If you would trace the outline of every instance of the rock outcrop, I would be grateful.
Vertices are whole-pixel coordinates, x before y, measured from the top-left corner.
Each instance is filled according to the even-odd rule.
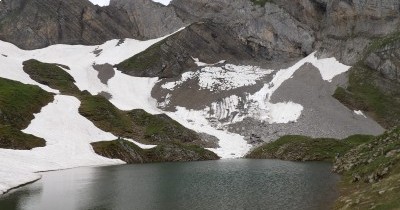
[[[130,22],[137,26],[137,29],[142,38],[143,37],[149,39],[161,37],[174,32],[186,25],[176,14],[174,7],[167,7],[161,4],[153,2],[152,0],[110,0],[110,8],[114,7],[120,10],[125,11],[129,18]]]
[[[240,0],[236,1],[222,0],[190,0],[189,2],[185,0],[176,0],[171,3],[176,10],[180,18],[187,21],[200,21],[211,20],[215,22],[224,24],[231,28],[238,36],[242,42],[252,48],[268,60],[275,60],[301,56],[312,52],[315,39],[313,30],[307,25],[299,21],[284,9],[273,3],[266,3],[264,7],[256,6],[249,0]]]
[[[322,46],[330,56],[334,56],[340,59],[347,64],[352,65],[362,58],[364,49],[368,46],[370,42],[377,38],[383,37],[398,31],[399,29],[400,15],[399,10],[400,6],[400,2],[395,0],[379,1],[381,0],[353,0],[349,1],[341,0],[335,0],[333,1],[326,1],[327,9],[326,17],[324,21],[324,26],[320,36]]]
[[[297,1],[281,0],[269,1],[263,6],[257,5],[249,0],[173,0],[168,7],[149,0],[111,0],[110,6],[103,7],[95,6],[87,0],[2,0],[0,4],[0,39],[13,43],[25,49],[35,49],[58,43],[71,44],[99,44],[111,39],[125,38],[148,39],[164,36],[193,23],[204,21],[225,25],[240,41],[266,60],[278,60],[285,61],[290,58],[303,56],[309,54],[317,49],[322,57],[334,56],[346,64],[353,65],[362,57],[364,50],[372,40],[389,35],[399,30],[400,16],[399,12],[400,2],[393,0],[384,1],[378,0],[301,0]],[[383,67],[387,74],[393,74],[393,64],[386,62]]]
[[[111,1],[114,6],[102,7],[94,5],[88,0],[4,0],[0,2],[0,39],[6,41],[13,43],[24,49],[35,49],[44,47],[55,44],[82,44],[91,45],[100,44],[111,39],[127,38],[146,39],[162,36],[171,33],[184,25],[178,19],[172,22],[173,9],[165,7],[150,0],[144,0],[140,2],[135,1],[131,1],[129,5],[123,4],[122,1]]]
[[[2,6],[0,10],[0,39],[6,41],[13,43],[24,49],[33,49],[45,47],[54,44],[98,44],[110,39],[130,37],[134,37],[141,38],[136,26],[130,22],[126,14],[122,11],[112,7],[102,8],[94,5],[86,0],[71,0],[67,1],[61,0],[5,0],[0,3]]]

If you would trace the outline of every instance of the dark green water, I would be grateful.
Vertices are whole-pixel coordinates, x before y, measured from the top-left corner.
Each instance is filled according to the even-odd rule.
[[[269,160],[225,160],[203,162],[110,166],[112,167],[82,168],[44,173],[41,180],[11,192],[0,198],[0,209],[57,210],[103,209],[132,210],[150,209],[175,210],[183,209],[191,210],[198,209],[223,210],[246,209],[287,210],[298,210],[329,209],[337,195],[336,187],[339,177],[330,172],[331,168],[329,164],[316,162],[308,163],[299,163]]]

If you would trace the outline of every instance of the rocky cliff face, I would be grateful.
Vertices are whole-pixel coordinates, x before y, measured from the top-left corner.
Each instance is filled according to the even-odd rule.
[[[49,45],[61,43],[68,44],[97,44],[109,39],[127,37],[140,37],[135,25],[129,22],[127,15],[115,8],[101,8],[92,4],[88,1],[74,0],[69,1],[57,0],[5,0],[0,3],[3,7],[0,11],[0,39],[17,44],[20,48],[29,49],[41,48]]]
[[[110,0],[110,7],[114,7],[125,11],[129,18],[130,22],[137,26],[140,35],[145,38],[149,39],[161,37],[174,32],[185,25],[181,19],[177,16],[174,7],[166,7],[161,4],[155,3],[151,0]]]
[[[317,49],[321,52],[320,56],[327,57],[333,55],[349,65],[356,63],[362,55],[364,50],[373,39],[385,36],[398,30],[400,18],[399,10],[400,2],[393,0],[384,1],[376,0],[299,0],[295,1],[279,0],[268,2],[263,6],[253,4],[251,0],[175,0],[167,7],[149,0],[111,0],[110,6],[104,7],[95,6],[87,0],[71,0],[67,1],[57,0],[3,0],[0,4],[0,39],[13,43],[25,49],[39,48],[58,43],[73,44],[99,44],[110,39],[123,38],[149,39],[166,35],[192,23],[202,21],[212,22],[225,25],[230,28],[241,42],[251,48],[267,60],[284,60],[309,54]]]
[[[350,65],[355,64],[363,55],[364,50],[374,39],[383,37],[393,33],[399,30],[400,13],[398,12],[400,8],[400,2],[393,0],[382,1],[376,0],[351,0],[353,1],[336,0],[327,2],[327,12],[324,21],[324,27],[320,36],[322,49],[326,49],[326,52],[340,59],[344,62]]]
[[[270,60],[275,59],[281,59],[293,57],[298,57],[312,52],[315,39],[313,30],[307,25],[299,21],[283,8],[275,4],[268,3],[263,7],[254,4],[248,0],[228,1],[230,0],[218,0],[214,1],[208,0],[190,0],[190,2],[182,0],[176,0],[172,2],[172,6],[175,7],[178,14],[183,20],[190,21],[198,21],[211,20],[217,23],[222,23],[227,25],[237,34],[241,41],[260,53],[264,58]]]
[[[24,49],[33,49],[45,47],[54,44],[86,44],[90,45],[99,44],[111,39],[126,38],[147,39],[165,35],[183,26],[176,17],[176,24],[173,20],[173,9],[164,7],[149,0],[141,2],[135,1],[128,5],[123,3],[123,1],[111,1],[114,6],[104,7],[95,6],[87,0],[5,0],[0,2],[0,39],[6,41],[13,43]],[[160,23],[156,25],[150,27],[151,23]]]

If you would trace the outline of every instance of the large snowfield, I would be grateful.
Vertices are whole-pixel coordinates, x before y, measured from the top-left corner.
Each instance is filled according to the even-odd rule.
[[[225,131],[212,126],[206,117],[202,110],[189,110],[184,107],[178,107],[176,112],[165,112],[157,108],[157,101],[151,97],[151,91],[157,82],[159,78],[141,78],[128,76],[116,70],[114,75],[106,84],[102,83],[98,77],[98,72],[93,68],[93,64],[117,64],[134,55],[141,52],[164,38],[142,41],[127,39],[121,44],[118,40],[111,40],[101,45],[95,46],[69,45],[55,45],[42,49],[28,51],[22,50],[12,44],[0,41],[0,77],[6,78],[24,83],[37,85],[47,91],[57,94],[54,101],[42,109],[31,123],[23,132],[44,138],[47,145],[41,148],[36,148],[29,151],[20,151],[4,149],[0,149],[0,194],[4,193],[11,188],[39,179],[40,175],[36,172],[85,166],[119,164],[123,164],[123,161],[104,158],[94,153],[90,143],[98,141],[116,140],[115,136],[101,130],[88,120],[79,114],[78,110],[80,102],[76,97],[60,95],[58,91],[33,81],[23,70],[22,62],[31,59],[36,59],[42,62],[62,64],[67,66],[71,69],[66,71],[74,77],[77,87],[81,90],[87,90],[92,94],[107,92],[112,95],[111,102],[121,110],[142,109],[152,114],[165,113],[183,125],[198,132],[203,132],[216,136],[219,140],[220,147],[216,149],[210,149],[223,158],[237,158],[242,157],[252,148],[242,136]],[[275,71],[275,75],[271,82],[254,94],[247,96],[257,103],[252,114],[268,119],[270,123],[285,123],[296,120],[301,114],[303,106],[291,102],[274,104],[269,102],[271,95],[305,63],[311,63],[319,69],[324,80],[330,81],[337,75],[347,71],[349,67],[339,63],[334,58],[324,59],[318,59],[312,54],[289,68]],[[223,70],[210,66],[205,66],[203,71],[199,73],[189,73],[201,77],[201,87],[214,89],[216,85],[226,89],[254,84],[260,77],[271,74],[273,70],[263,70],[258,67],[246,66],[238,67],[233,65],[219,63],[225,66]],[[225,77],[229,79],[231,83],[218,84],[218,78]],[[234,104],[237,99],[233,96],[226,100],[233,101],[232,109],[236,109]],[[154,147],[154,145],[143,145],[135,142],[144,149]],[[243,68],[254,73],[246,75],[241,72]],[[176,84],[169,84],[165,88],[174,88]],[[241,81],[234,78],[246,78]]]

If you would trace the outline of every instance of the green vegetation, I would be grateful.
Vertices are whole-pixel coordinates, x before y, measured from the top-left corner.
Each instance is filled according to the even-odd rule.
[[[29,150],[38,147],[43,147],[46,145],[46,141],[44,139],[28,134],[24,133],[18,129],[9,125],[8,126],[0,125],[0,148],[10,149],[21,150]]]
[[[142,163],[165,162],[195,161],[208,160],[215,160],[220,158],[212,152],[198,146],[192,145],[186,145],[179,143],[171,143],[158,145],[157,147],[150,149],[142,149],[133,143],[125,140],[120,139],[120,140],[91,143],[96,153],[102,156],[116,159],[120,159],[128,163]]]
[[[156,115],[152,115],[148,113],[143,110],[133,110],[129,112],[129,114],[136,125],[144,126],[144,138],[151,142],[171,142],[192,143],[196,141],[200,142],[199,136],[193,131],[186,128],[166,115],[164,114]]]
[[[134,72],[138,72],[134,75],[140,75],[142,71],[143,72],[147,71],[147,69],[153,68],[158,66],[156,65],[160,63],[161,54],[162,50],[161,49],[162,43],[163,45],[165,41],[161,41],[153,45],[144,51],[116,65],[115,67],[119,70],[125,73]]]
[[[196,144],[201,142],[200,137],[195,132],[184,127],[172,119],[165,115],[153,115],[149,114],[143,110],[122,111],[118,109],[110,102],[102,96],[93,96],[88,93],[81,94],[80,99],[82,103],[79,109],[80,114],[93,122],[96,126],[105,131],[110,132],[117,136],[134,139],[143,143],[155,143],[178,142],[190,144]]]
[[[373,52],[378,51],[386,47],[387,46],[400,41],[400,32],[396,32],[394,33],[384,37],[375,39],[366,50],[364,59],[366,56]]]
[[[26,128],[34,117],[34,113],[40,112],[41,108],[50,103],[53,99],[53,95],[47,92],[36,86],[28,85],[18,82],[6,79],[0,78],[0,125],[9,125],[16,128],[21,129]]]
[[[400,40],[400,33],[398,32],[385,37],[375,39],[365,51],[363,57],[364,58],[351,68],[349,78],[349,85],[346,89],[342,88],[338,88],[333,96],[351,109],[355,109],[362,110],[366,112],[385,128],[391,128],[400,125],[400,85],[398,82],[383,78],[381,74],[378,70],[369,68],[365,63],[365,61],[372,53],[385,54],[387,58],[393,56],[389,49],[398,48]]]
[[[0,78],[0,148],[15,149],[31,149],[35,147],[40,147],[45,145],[45,141],[43,139],[30,135],[24,133],[19,130],[26,128],[34,117],[34,114],[40,112],[41,108],[45,106],[53,100],[53,95],[36,86],[23,84],[22,83],[6,79]]]
[[[342,157],[336,160],[334,170],[344,176],[340,185],[342,195],[337,202],[337,209],[400,209],[400,203],[399,199],[400,191],[400,128],[395,128],[378,137],[367,143],[355,147]]]
[[[146,154],[147,158],[150,162],[172,162],[193,161],[216,160],[220,158],[214,153],[210,151],[200,147],[196,145],[187,145],[180,143],[174,142],[176,143],[162,144],[152,149],[146,150]]]
[[[91,144],[94,150],[97,154],[108,158],[115,159],[119,159],[124,161],[128,163],[144,163],[146,158],[145,151],[133,143],[125,140],[117,140],[113,141],[108,141],[96,142]]]
[[[379,82],[387,83],[384,85],[389,85],[389,81],[379,81],[381,80],[379,73],[375,70],[370,69],[362,64],[358,64],[351,69],[349,77],[349,85],[347,89],[342,88],[338,88],[333,96],[345,105],[354,110],[362,110],[366,112],[385,128],[389,128],[400,124],[400,84],[392,83],[394,91],[388,92],[384,92],[379,85]]]
[[[76,95],[81,91],[77,88],[74,83],[75,81],[72,76],[55,64],[42,63],[36,60],[29,60],[24,62],[23,63],[24,67],[23,68],[26,73],[34,80],[41,84],[46,85],[52,88],[60,91],[61,93],[71,95]]]
[[[85,91],[79,98],[81,102],[81,105],[79,109],[79,113],[94,123],[96,126],[105,131],[110,132],[117,136],[128,138],[134,138],[134,127],[132,122],[130,118],[127,113],[118,109],[110,102],[105,98],[101,96],[93,96],[89,93]]]
[[[256,5],[258,5],[264,7],[267,2],[272,2],[272,0],[250,0]]]
[[[288,136],[284,136],[273,142],[265,144],[257,148],[247,155],[246,158],[263,159],[267,158],[297,161],[314,161],[318,160],[323,161],[332,161],[336,156],[340,156],[344,154],[349,150],[355,146],[370,141],[373,136],[361,135],[357,135],[351,136],[343,140],[324,138],[318,138],[314,139],[309,137],[303,136],[290,135]]]

